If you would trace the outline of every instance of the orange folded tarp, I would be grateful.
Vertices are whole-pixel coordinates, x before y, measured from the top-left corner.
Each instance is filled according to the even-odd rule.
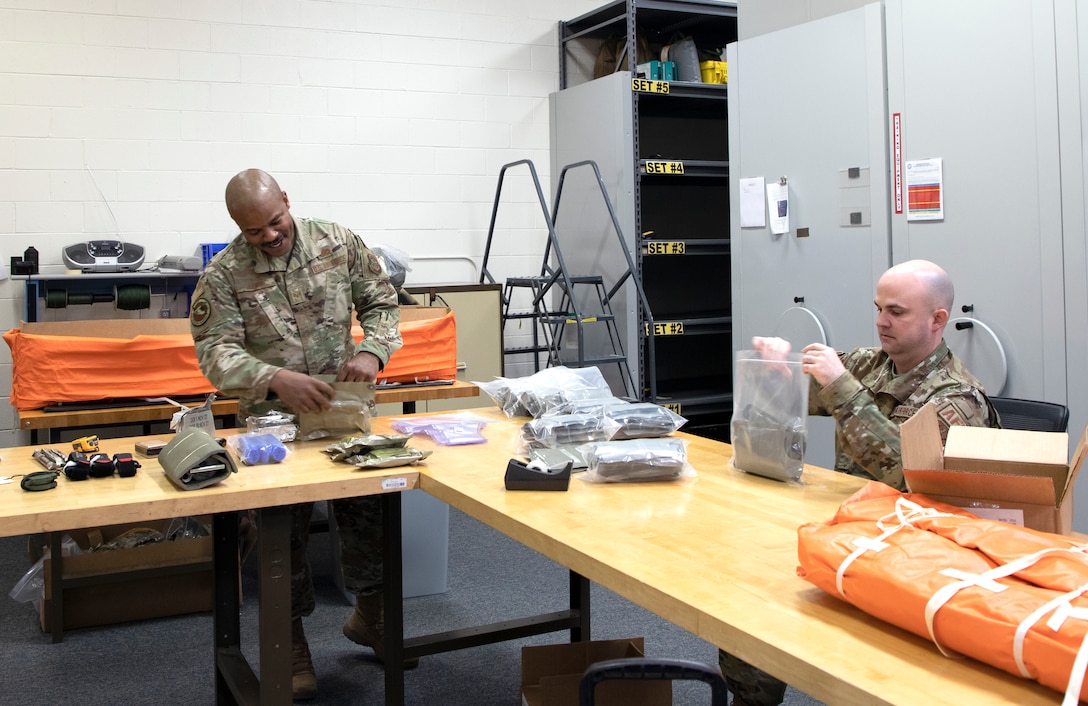
[[[97,401],[110,399],[202,395],[216,391],[200,371],[187,320],[152,320],[113,320],[59,324],[27,324],[27,328],[41,333],[13,329],[3,334],[13,357],[11,402],[20,411],[38,409],[55,403]],[[456,379],[456,326],[453,312],[446,307],[404,307],[399,328],[405,345],[395,352],[379,375],[379,381],[400,382]],[[361,328],[352,329],[357,341],[364,337]],[[63,335],[57,331],[75,331],[79,335]],[[151,334],[137,333],[142,329],[156,332]]]
[[[437,380],[455,380],[457,371],[456,348],[456,325],[453,311],[444,307],[404,307],[401,311],[401,319],[399,327],[403,342],[402,348],[395,352],[378,375],[378,381],[407,383]],[[364,337],[362,329],[356,324],[352,331],[356,341],[361,341]]]
[[[1082,595],[1088,588],[1088,559],[1085,547],[1068,537],[978,518],[965,511],[918,494],[905,494],[873,481],[845,501],[830,522],[805,524],[799,528],[799,575],[829,593],[881,619],[933,641],[946,656],[960,653],[1066,693],[1066,704],[1088,698],[1083,682],[1088,654],[1088,600]]]
[[[13,361],[10,403],[21,411],[40,408],[54,403],[93,401],[118,398],[201,395],[216,391],[199,370],[192,338],[190,334],[149,335],[121,338],[28,334],[14,328],[3,335],[10,348]]]

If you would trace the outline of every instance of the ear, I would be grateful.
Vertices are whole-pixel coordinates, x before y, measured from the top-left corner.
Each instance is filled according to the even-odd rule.
[[[285,206],[288,210],[290,209],[290,205],[287,193],[286,191],[282,191],[281,194],[282,192],[283,201]]]
[[[943,329],[948,323],[950,316],[948,310],[943,308],[938,308],[933,314],[934,324],[937,329]]]

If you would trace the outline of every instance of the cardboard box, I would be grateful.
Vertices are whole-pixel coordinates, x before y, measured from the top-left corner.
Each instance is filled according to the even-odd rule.
[[[588,641],[522,648],[522,706],[579,706],[579,685],[583,674],[590,665],[600,661],[643,656],[644,640],[640,638],[602,641]],[[672,702],[672,681],[613,680],[600,683],[596,691],[596,705],[601,706],[670,706]]]
[[[20,329],[23,333],[38,335],[73,336],[130,339],[140,335],[177,335],[190,333],[189,318],[147,318],[145,319],[108,319],[54,322],[23,322]]]
[[[936,410],[932,404],[927,404],[900,428],[905,479],[911,490],[966,509],[977,515],[1053,533],[1071,534],[1073,487],[1088,448],[1088,428],[1082,436],[1071,461],[1067,462],[1069,436],[1063,433],[951,426],[943,450]]]
[[[63,556],[63,570],[65,581],[78,579],[78,585],[65,586],[63,593],[64,630],[199,612],[211,611],[214,606],[214,581],[211,562],[213,547],[212,537],[206,536],[144,545],[125,549]],[[70,531],[66,532],[86,551],[99,535],[105,542],[133,528],[144,527],[165,531],[171,520],[163,520]],[[50,575],[51,559],[44,561],[44,599],[40,603],[40,624],[43,631],[50,632],[53,589]],[[30,558],[35,562],[42,554],[43,547],[30,543]],[[126,577],[118,574],[134,571],[143,573]]]

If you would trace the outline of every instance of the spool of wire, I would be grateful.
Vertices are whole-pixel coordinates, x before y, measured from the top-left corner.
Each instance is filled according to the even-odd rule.
[[[131,311],[150,309],[150,296],[151,294],[149,285],[133,284],[128,284],[115,287],[115,300],[117,309]]]
[[[47,290],[45,298],[46,302],[46,307],[53,309],[66,307],[68,301],[67,290],[63,289],[50,289],[52,290]]]

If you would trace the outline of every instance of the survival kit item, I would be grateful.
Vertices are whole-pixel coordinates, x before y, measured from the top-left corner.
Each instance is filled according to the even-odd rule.
[[[49,448],[41,448],[32,452],[32,458],[35,460],[48,471],[58,471],[62,470],[67,460],[66,456],[57,450]]]
[[[186,429],[180,432],[162,449],[157,458],[167,476],[175,485],[184,490],[192,490],[206,487],[219,483],[237,471],[234,460],[215,438],[200,429]]]
[[[136,442],[135,447],[136,453],[146,457],[152,457],[157,456],[166,445],[166,441],[156,439],[152,440],[144,440]]]
[[[288,454],[288,450],[281,440],[272,434],[266,433],[247,433],[234,435],[228,438],[227,443],[245,465],[253,465],[268,464],[282,462]]]
[[[56,471],[37,471],[25,475],[19,483],[23,490],[32,492],[49,490],[57,486],[56,478],[60,474]]]
[[[516,459],[509,459],[505,475],[505,486],[507,490],[521,490],[564,491],[568,490],[573,463],[569,461],[562,467],[551,468],[538,461],[533,461],[526,463]]]
[[[99,437],[96,435],[89,435],[73,440],[72,447],[74,451],[85,453],[97,452],[99,449]]]
[[[325,451],[333,461],[340,461],[361,468],[384,468],[416,464],[429,456],[432,452],[428,450],[420,450],[406,445],[411,435],[366,434],[361,436],[348,437],[326,447]]]

